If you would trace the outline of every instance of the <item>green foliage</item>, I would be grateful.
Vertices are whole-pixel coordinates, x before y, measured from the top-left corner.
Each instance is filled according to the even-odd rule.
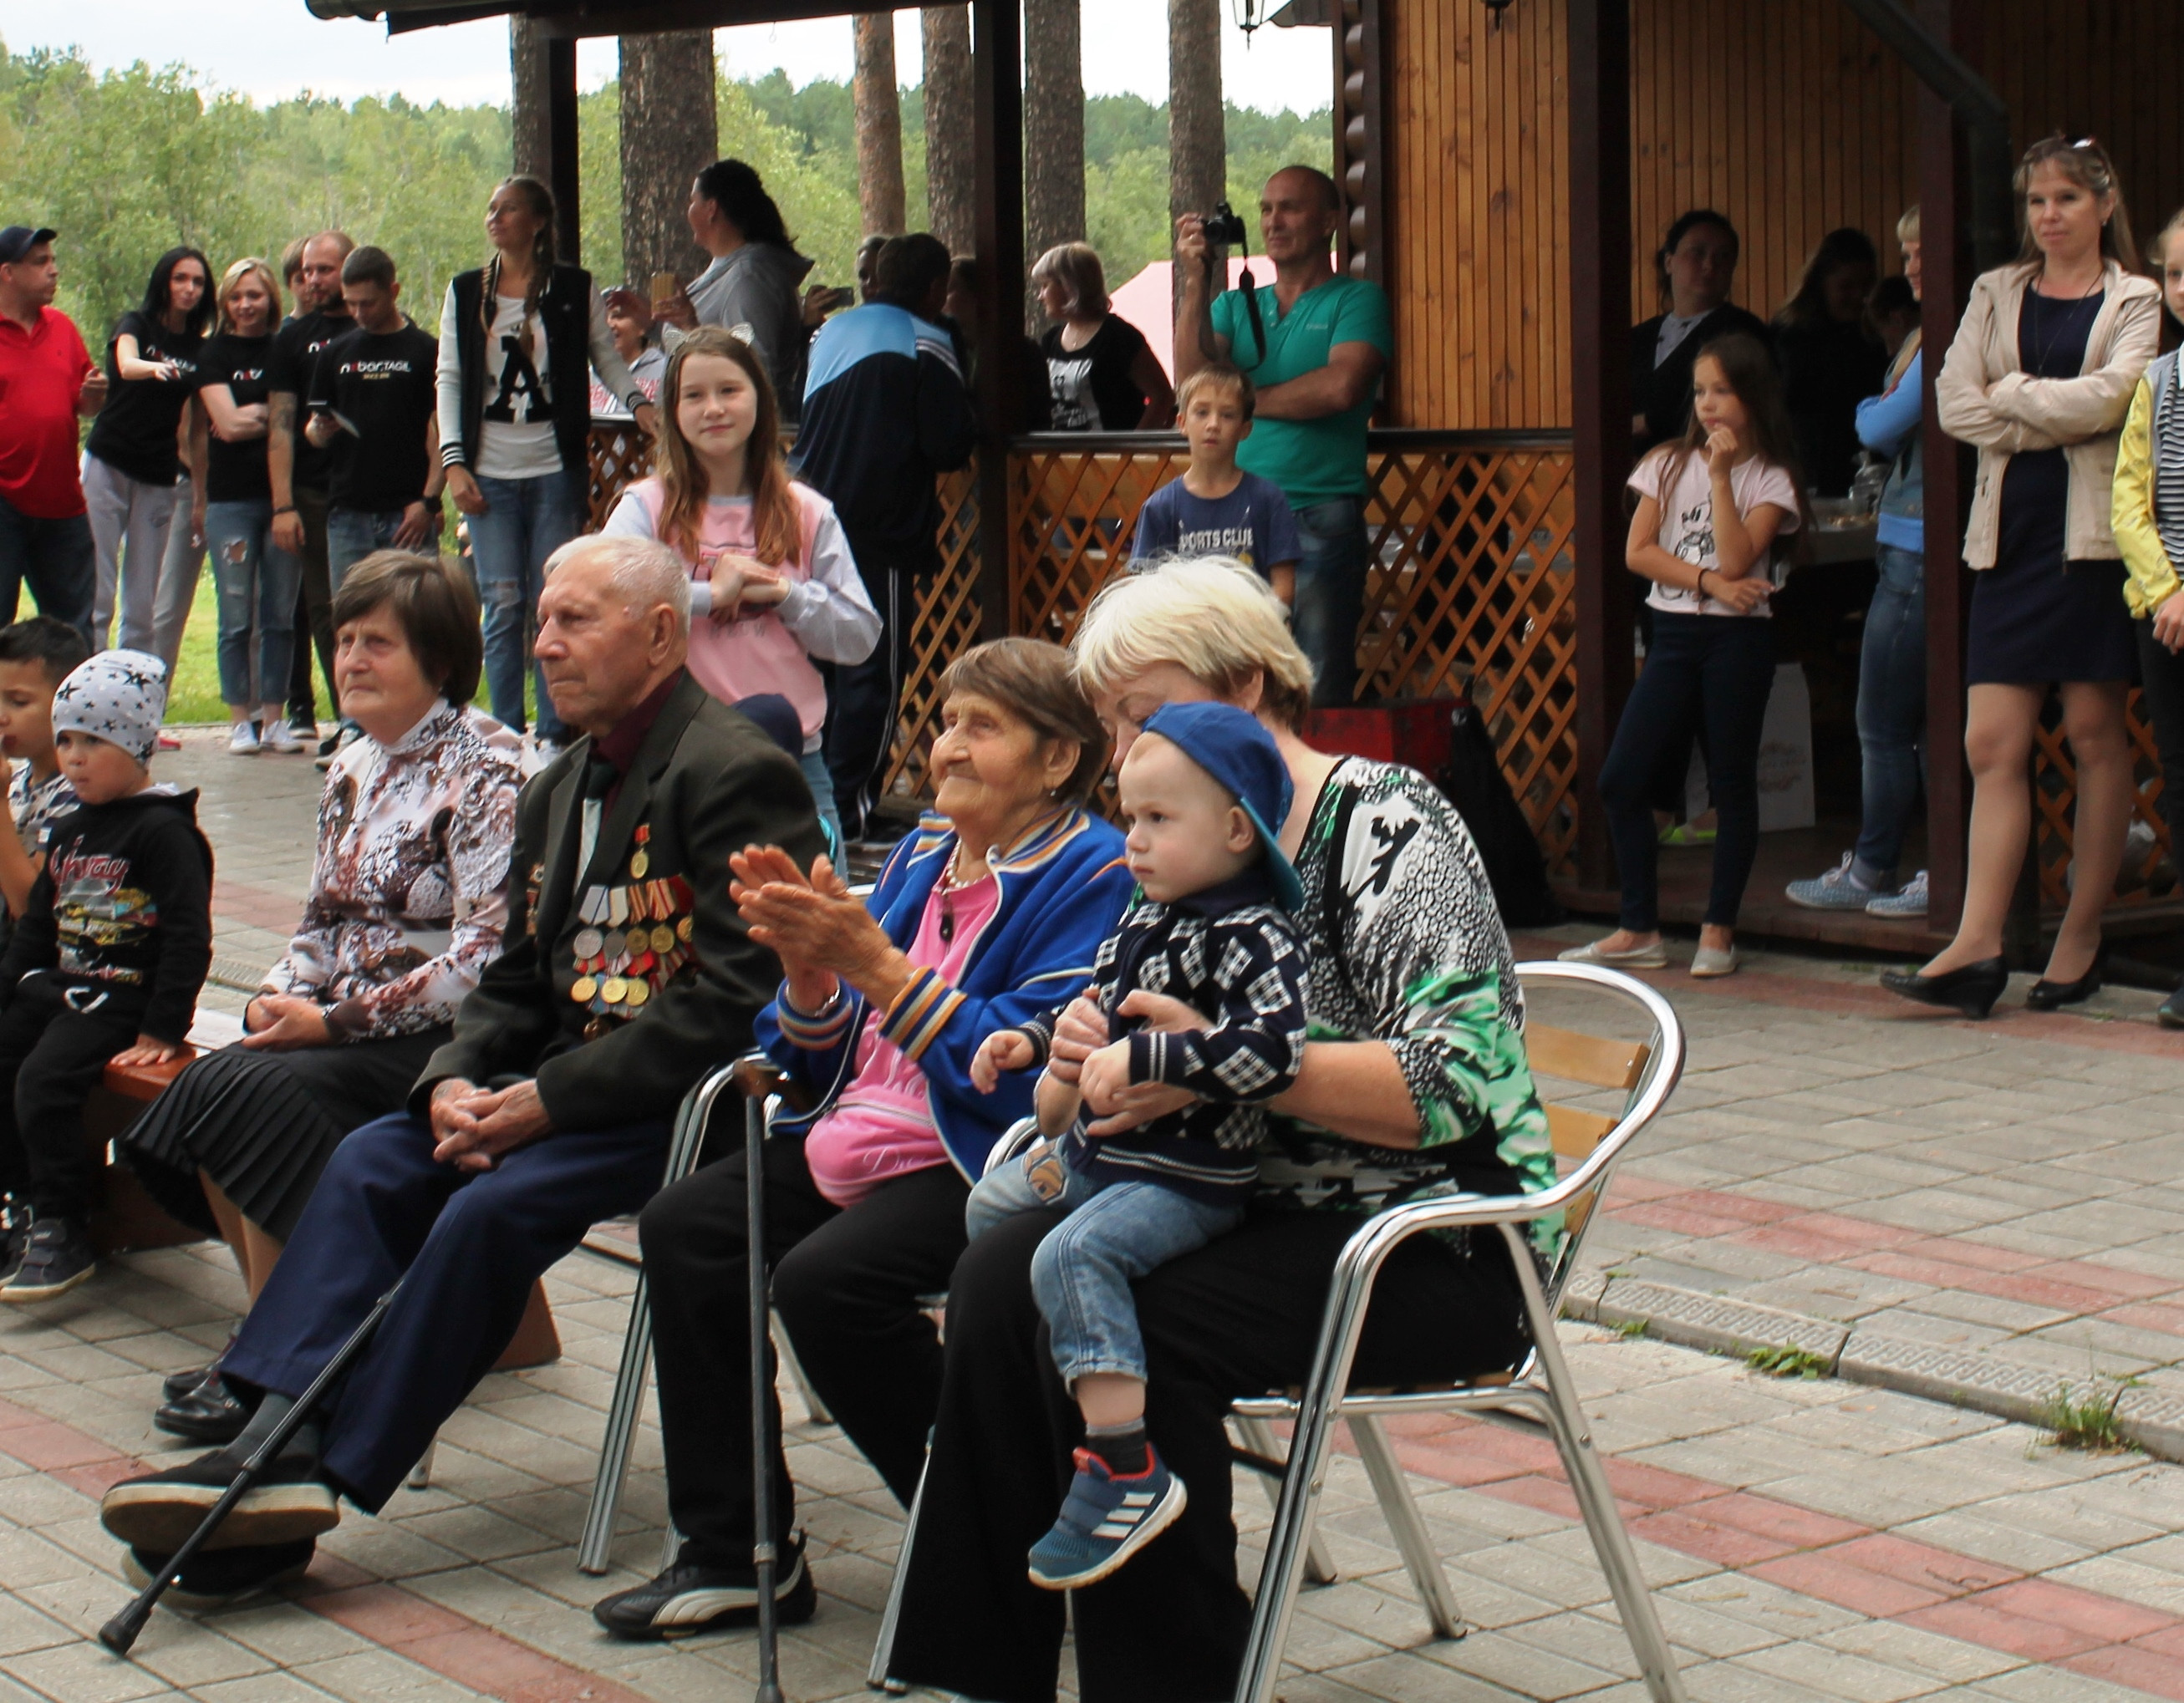
[[[1747,1364],[1756,1371],[1774,1377],[1814,1379],[1830,1375],[1834,1367],[1826,1358],[1802,1349],[1786,1345],[1752,1350],[1746,1357]]]
[[[2137,1386],[2137,1380],[2130,1378],[2116,1381],[2097,1377],[2091,1385],[2075,1391],[2068,1383],[2060,1381],[2042,1417],[2054,1446],[2098,1453],[2121,1452],[2135,1446],[2121,1436],[2116,1422],[2116,1409],[2125,1390]]]

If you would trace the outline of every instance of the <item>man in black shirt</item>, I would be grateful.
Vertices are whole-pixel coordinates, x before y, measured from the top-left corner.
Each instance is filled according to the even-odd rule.
[[[390,256],[369,245],[354,251],[343,264],[343,292],[355,326],[322,350],[317,359],[305,408],[304,437],[311,444],[327,452],[329,465],[327,542],[330,582],[337,592],[348,569],[379,548],[417,549],[437,540],[443,523],[439,501],[443,477],[437,416],[437,341],[409,322],[398,308],[399,287]]]
[[[316,743],[316,701],[310,669],[315,644],[332,698],[333,692],[333,643],[326,533],[327,470],[324,452],[300,437],[296,429],[299,404],[309,389],[316,357],[334,339],[354,327],[339,281],[342,266],[355,245],[345,232],[327,230],[305,241],[295,286],[297,312],[280,327],[268,364],[269,414],[267,464],[274,507],[273,542],[300,561],[302,582],[293,626],[299,637],[308,632],[310,642],[294,645],[287,693],[291,728],[298,737]]]

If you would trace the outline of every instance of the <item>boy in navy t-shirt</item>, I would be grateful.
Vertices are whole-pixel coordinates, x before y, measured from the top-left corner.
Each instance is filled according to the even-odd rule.
[[[1202,366],[1184,379],[1177,396],[1190,459],[1184,474],[1149,497],[1139,512],[1133,548],[1134,563],[1164,557],[1231,556],[1267,576],[1285,609],[1294,605],[1295,566],[1301,551],[1294,514],[1279,487],[1237,466],[1237,448],[1251,431],[1256,394],[1249,379],[1234,366],[1216,363]]]

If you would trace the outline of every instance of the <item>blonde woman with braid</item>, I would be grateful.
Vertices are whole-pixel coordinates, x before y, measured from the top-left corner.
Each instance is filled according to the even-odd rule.
[[[641,431],[655,432],[655,411],[616,349],[600,296],[586,270],[555,259],[555,206],[549,189],[532,177],[515,175],[501,181],[490,198],[484,225],[494,253],[485,266],[453,279],[443,307],[437,371],[440,443],[448,490],[468,521],[483,610],[486,674],[493,716],[520,732],[526,726],[524,689],[531,619],[547,557],[583,529],[588,495],[589,369],[629,408]],[[566,737],[540,679],[538,741],[556,746]]]

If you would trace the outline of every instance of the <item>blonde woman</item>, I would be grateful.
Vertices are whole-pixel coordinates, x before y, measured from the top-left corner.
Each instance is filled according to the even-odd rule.
[[[1977,572],[1970,617],[1965,751],[1975,778],[1964,904],[1954,940],[1918,973],[1885,972],[1882,984],[1908,998],[1984,1018],[2008,983],[2001,936],[2032,827],[2030,758],[2049,687],[2058,688],[2076,773],[2073,894],[2046,967],[2026,1003],[2041,1010],[2084,999],[2100,987],[2101,916],[2120,865],[2136,792],[2124,705],[2137,665],[2123,565],[2109,512],[2119,435],[2138,381],[2159,345],[2159,290],[2142,275],[2114,169],[2098,143],[2053,136],[2031,147],[2015,175],[2025,231],[2020,259],[1980,276],[1936,381],[1937,417],[1949,435],[1979,448],[1979,465],[1964,559]]]
[[[1055,322],[1039,339],[1050,381],[1050,428],[1059,431],[1165,430],[1174,420],[1174,392],[1159,361],[1139,329],[1112,313],[1100,259],[1089,244],[1067,242],[1046,251],[1033,266],[1032,281],[1044,311]]]
[[[265,259],[248,256],[228,266],[217,288],[215,330],[197,358],[198,408],[192,420],[192,465],[199,471],[194,531],[203,538],[212,560],[219,606],[218,666],[221,694],[230,713],[231,754],[250,756],[265,749],[290,754],[304,749],[281,712],[291,668],[301,565],[272,540],[273,505],[267,461],[269,358],[282,310],[280,283]]]

